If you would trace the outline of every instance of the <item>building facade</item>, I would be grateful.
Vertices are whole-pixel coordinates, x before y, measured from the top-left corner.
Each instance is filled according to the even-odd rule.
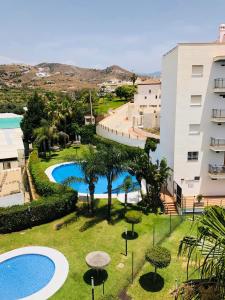
[[[209,43],[184,43],[180,44],[164,55],[162,66],[162,101],[160,125],[160,143],[156,152],[152,155],[153,159],[157,159],[166,158],[168,164],[172,171],[172,175],[168,182],[168,188],[171,194],[175,194],[179,197],[193,197],[201,194],[204,196],[225,196],[225,25],[220,25],[220,36],[217,42]]]
[[[129,104],[128,111],[128,119],[132,119],[133,127],[137,127],[146,129],[153,128],[159,128],[159,123],[161,103],[161,83],[159,79],[148,79],[150,80],[140,81],[137,84],[137,94],[134,95],[134,102]]]

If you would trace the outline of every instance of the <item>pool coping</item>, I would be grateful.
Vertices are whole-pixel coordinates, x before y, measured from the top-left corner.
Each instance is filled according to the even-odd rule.
[[[59,163],[51,166],[46,169],[45,172],[45,173],[51,182],[57,183],[52,174],[53,171],[57,168],[63,165],[72,164],[77,163],[75,162],[62,162],[64,163]],[[121,202],[123,203],[124,202],[123,200],[125,197],[125,193],[112,193],[112,198],[116,198],[117,199]],[[138,199],[138,201],[136,203],[140,201],[139,193],[136,191],[132,192],[129,192],[128,195],[128,203],[135,203],[134,201],[130,202],[129,199],[129,198],[133,197],[132,198],[136,196]],[[95,197],[101,199],[107,199],[108,195],[107,193],[103,194],[95,194]],[[88,192],[86,193],[82,193],[78,192],[78,196],[83,199],[85,200],[89,194]]]
[[[45,256],[52,260],[55,265],[55,271],[53,276],[49,283],[37,292],[31,295],[19,299],[22,300],[34,300],[47,299],[56,293],[62,286],[66,280],[68,275],[69,270],[69,266],[68,262],[66,258],[62,253],[55,249],[47,247],[39,246],[30,246],[26,247],[15,249],[0,255],[0,263],[11,258],[22,255],[31,254],[36,254]]]

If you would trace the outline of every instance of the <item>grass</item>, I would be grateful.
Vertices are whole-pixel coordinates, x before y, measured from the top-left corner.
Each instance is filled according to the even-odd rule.
[[[179,284],[186,280],[186,258],[182,257],[179,259],[177,255],[179,242],[185,235],[190,235],[192,230],[195,231],[190,221],[186,220],[174,231],[172,235],[163,241],[161,245],[165,247],[171,251],[171,264],[167,268],[163,269],[157,271],[158,275],[153,283],[153,275],[154,269],[147,261],[144,265],[142,269],[136,278],[134,282],[129,288],[127,292],[129,296],[133,299],[141,299],[145,300],[150,299],[158,300],[165,299],[174,299],[174,297],[169,293],[176,288],[176,284],[180,285]]]
[[[84,215],[79,218],[78,221],[68,225],[60,230],[56,231],[52,228],[57,221],[20,232],[3,235],[0,235],[0,252],[2,253],[20,247],[35,245],[52,247],[62,252],[68,260],[70,269],[68,278],[63,286],[51,299],[80,299],[85,300],[91,298],[91,287],[88,283],[90,279],[90,272],[85,262],[85,256],[90,252],[96,250],[103,250],[110,254],[111,258],[111,264],[106,268],[108,277],[105,283],[105,290],[106,294],[118,294],[129,282],[131,278],[131,251],[134,252],[135,271],[139,269],[143,262],[144,254],[146,250],[152,243],[152,233],[153,223],[156,227],[156,240],[160,240],[169,231],[169,218],[164,215],[154,216],[156,215],[144,215],[142,219],[142,223],[135,226],[135,230],[139,238],[128,241],[128,257],[124,255],[125,242],[122,235],[126,228],[130,229],[130,225],[126,223],[123,219],[118,219],[114,225],[109,225],[102,217],[106,216],[106,201],[101,199],[96,218],[92,219]],[[124,207],[114,200],[114,213],[119,213]],[[96,286],[96,300],[102,295],[102,285]],[[134,291],[134,299],[142,299],[138,296],[144,293],[137,287],[139,291]],[[172,275],[168,272],[167,276],[163,273],[166,280],[168,280],[168,286],[172,282],[169,277]],[[81,232],[80,228],[87,224],[85,231]],[[178,220],[178,216],[173,219],[174,225]],[[177,250],[177,240],[174,240],[175,247]]]
[[[103,115],[107,113],[111,109],[115,109],[128,102],[124,100],[122,100],[119,98],[114,98],[111,100],[110,100],[107,98],[100,98],[98,101],[98,103],[94,105],[95,112],[100,115]]]

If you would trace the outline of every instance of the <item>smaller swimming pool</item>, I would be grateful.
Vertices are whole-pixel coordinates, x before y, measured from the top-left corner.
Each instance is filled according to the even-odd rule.
[[[22,299],[26,300],[47,299],[57,291],[63,285],[68,273],[68,263],[64,256],[61,253],[54,249],[46,247],[27,247],[14,250],[1,255],[0,256],[0,300],[11,300]]]
[[[18,116],[18,117],[0,118],[0,129],[7,129],[20,128],[20,123],[22,119],[22,117]]]

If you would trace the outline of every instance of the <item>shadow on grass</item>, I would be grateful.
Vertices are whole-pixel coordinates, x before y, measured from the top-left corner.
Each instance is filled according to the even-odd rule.
[[[145,291],[152,292],[157,292],[161,290],[164,286],[164,279],[158,274],[153,273],[155,272],[150,272],[143,275],[139,278],[139,282],[141,286]]]
[[[106,270],[101,270],[97,271],[92,269],[89,269],[83,276],[83,278],[86,284],[91,285],[91,277],[95,278],[94,279],[94,285],[97,286],[102,284],[107,280],[108,276],[108,274]]]
[[[136,232],[131,233],[133,232],[131,231],[127,231],[127,240],[133,240],[138,238],[138,233]],[[123,231],[122,235],[121,235],[123,239],[126,239],[126,233],[124,232]]]

